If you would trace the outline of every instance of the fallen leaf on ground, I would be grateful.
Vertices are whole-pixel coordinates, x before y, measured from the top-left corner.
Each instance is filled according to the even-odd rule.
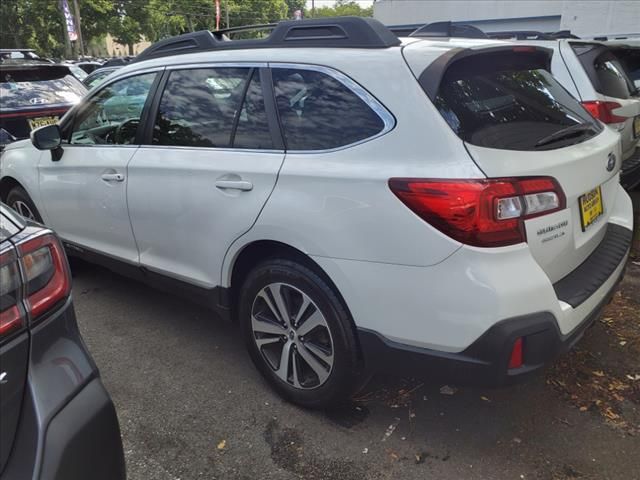
[[[226,440],[222,440],[218,443],[217,448],[219,450],[224,450],[226,447]]]
[[[449,385],[444,385],[444,386],[440,388],[440,393],[444,395],[453,395],[457,392],[457,388],[448,386]]]

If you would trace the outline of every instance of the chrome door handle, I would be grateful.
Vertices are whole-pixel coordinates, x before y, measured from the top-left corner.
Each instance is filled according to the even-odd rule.
[[[101,175],[102,180],[106,181],[107,182],[120,182],[124,181],[125,178],[123,174],[115,173],[106,173]]]
[[[253,189],[253,185],[250,181],[234,180],[218,180],[215,182],[215,186],[220,189],[231,189],[245,191],[250,191]]]

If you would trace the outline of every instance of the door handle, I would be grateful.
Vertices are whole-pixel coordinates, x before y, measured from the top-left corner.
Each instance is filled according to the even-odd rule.
[[[253,189],[253,185],[250,181],[236,180],[218,180],[215,182],[215,186],[220,189],[231,189],[243,191],[250,191]]]
[[[106,173],[101,175],[102,180],[106,182],[120,182],[124,181],[125,178],[123,174],[117,173]]]

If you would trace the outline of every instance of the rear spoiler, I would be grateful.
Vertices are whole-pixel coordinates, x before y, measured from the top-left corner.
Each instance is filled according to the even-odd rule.
[[[520,45],[510,45],[477,49],[463,48],[455,48],[446,52],[425,68],[418,78],[419,83],[424,91],[431,100],[435,100],[443,78],[448,71],[460,64],[464,59],[465,69],[469,62],[473,62],[478,69],[486,69],[494,71],[502,62],[506,65],[515,66],[521,65],[531,67],[540,68],[550,71],[553,49],[536,46]]]

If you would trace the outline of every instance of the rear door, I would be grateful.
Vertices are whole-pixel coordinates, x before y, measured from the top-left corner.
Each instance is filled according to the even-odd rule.
[[[618,135],[595,120],[548,72],[548,62],[539,50],[519,47],[464,54],[449,64],[432,94],[436,106],[449,125],[465,143],[466,149],[488,178],[507,177],[552,176],[558,181],[566,197],[567,209],[526,221],[527,240],[532,253],[553,283],[575,269],[595,248],[605,235],[607,222],[618,196],[618,172],[621,164]]]
[[[273,189],[284,158],[282,139],[278,138],[272,97],[262,93],[271,91],[269,73],[265,65],[204,65],[193,68],[180,67],[167,71],[154,107],[146,145],[141,146],[128,166],[128,205],[135,238],[139,249],[141,265],[154,272],[171,276],[207,288],[219,285],[223,257],[233,241],[251,228]]]
[[[26,383],[29,347],[29,337],[26,327],[24,309],[21,300],[19,273],[15,251],[8,239],[20,231],[24,227],[14,215],[15,223],[2,213],[9,209],[0,208],[0,277],[2,284],[0,291],[0,472],[2,472],[11,450],[21,410],[24,388]]]

